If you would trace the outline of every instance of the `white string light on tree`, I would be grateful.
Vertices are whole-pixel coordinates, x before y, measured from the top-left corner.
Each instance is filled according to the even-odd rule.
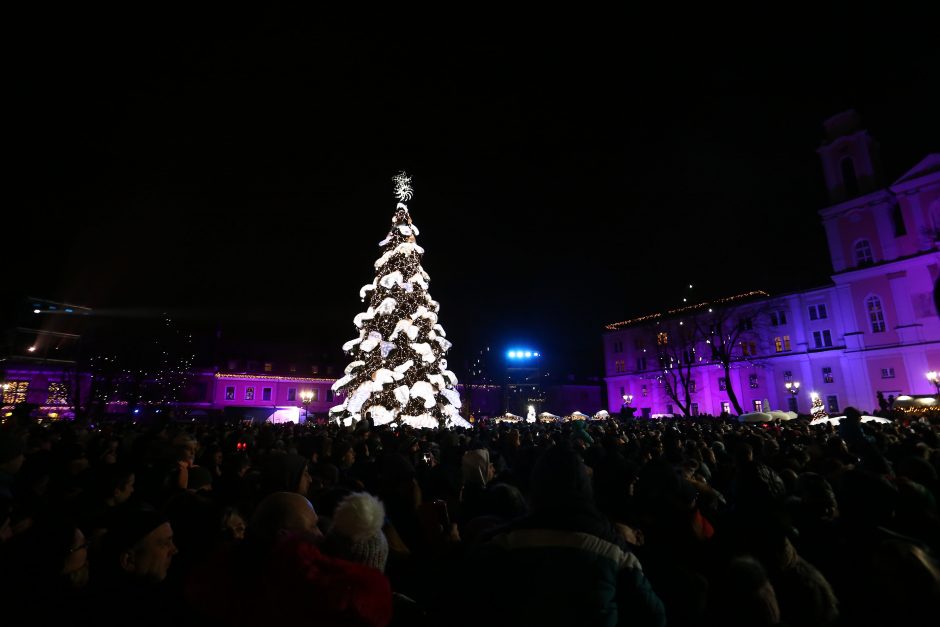
[[[438,320],[439,304],[427,293],[430,277],[420,264],[424,249],[415,243],[419,231],[413,223],[406,204],[414,195],[411,179],[404,171],[394,177],[394,196],[399,200],[387,237],[379,243],[382,253],[374,264],[375,279],[360,290],[360,298],[368,301],[367,309],[354,317],[358,335],[344,344],[343,349],[352,358],[343,376],[332,385],[334,392],[346,394],[344,402],[330,409],[331,416],[343,419],[348,425],[369,415],[376,424],[405,424],[417,427],[466,427],[470,426],[459,414],[461,402],[457,389],[457,378],[448,368],[444,357],[451,344]]]

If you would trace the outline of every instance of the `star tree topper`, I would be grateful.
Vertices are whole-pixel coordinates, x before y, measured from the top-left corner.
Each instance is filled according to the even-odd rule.
[[[411,184],[411,178],[403,171],[392,178],[395,183],[395,189],[394,194],[399,201],[406,202],[412,198],[413,194],[413,188]]]

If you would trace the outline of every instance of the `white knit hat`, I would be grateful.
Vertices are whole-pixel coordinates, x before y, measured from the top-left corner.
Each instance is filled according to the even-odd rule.
[[[327,550],[340,557],[384,571],[389,550],[387,541],[382,530],[385,519],[385,509],[381,501],[367,492],[349,494],[339,503],[333,516],[332,524],[327,535]]]

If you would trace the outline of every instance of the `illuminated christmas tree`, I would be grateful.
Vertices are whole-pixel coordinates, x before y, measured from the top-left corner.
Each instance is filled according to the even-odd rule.
[[[420,264],[424,250],[415,243],[419,230],[413,223],[406,203],[413,195],[411,180],[404,172],[395,177],[395,196],[399,199],[388,236],[379,244],[383,252],[375,263],[376,278],[360,290],[360,298],[369,300],[369,307],[353,319],[360,336],[343,344],[343,349],[352,359],[343,376],[333,384],[333,391],[346,393],[346,401],[330,410],[331,416],[350,424],[367,416],[377,425],[392,423],[430,428],[471,426],[458,413],[461,406],[456,377],[447,367],[445,355],[451,345],[442,326],[438,322],[439,305],[428,293],[429,277]]]
[[[811,395],[812,404],[810,412],[813,419],[821,419],[828,418],[828,414],[825,410],[823,403],[819,395],[814,392]]]

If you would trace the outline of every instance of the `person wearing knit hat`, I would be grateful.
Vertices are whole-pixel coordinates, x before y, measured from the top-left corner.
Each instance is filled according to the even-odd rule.
[[[381,501],[367,492],[350,494],[341,501],[334,512],[332,525],[327,535],[323,548],[326,553],[384,571],[388,557],[389,550],[388,543],[382,530],[385,519],[385,509]]]
[[[155,582],[164,581],[173,556],[178,552],[173,541],[173,531],[167,518],[154,510],[127,507],[114,517],[112,526],[104,537],[103,548],[105,567],[111,576],[119,575],[124,577]]]

